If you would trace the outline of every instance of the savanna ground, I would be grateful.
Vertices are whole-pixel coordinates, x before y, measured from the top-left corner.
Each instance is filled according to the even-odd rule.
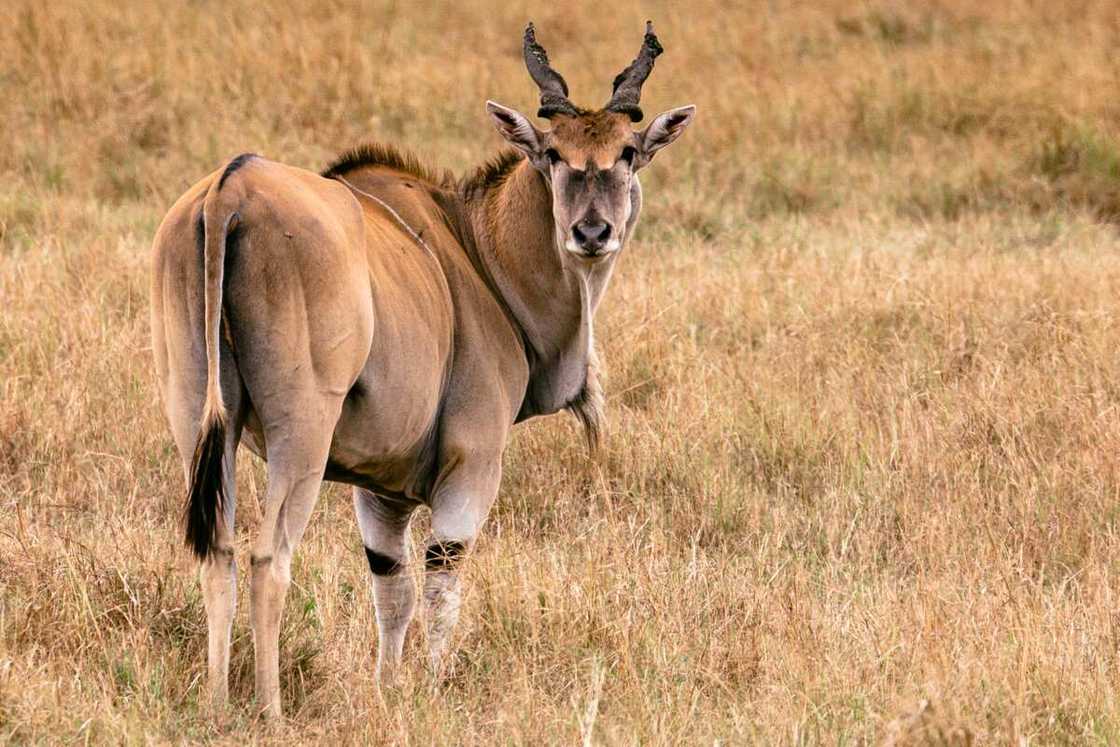
[[[852,741],[1115,742],[1120,739],[1120,328],[1120,146],[1120,6],[1112,2],[978,2],[656,3],[428,4],[262,3],[12,2],[0,11],[0,623],[0,737],[18,742],[211,740],[221,742],[312,740],[385,743],[637,744]],[[518,58],[521,28],[531,17],[579,103],[605,102],[612,76],[636,54],[645,17],[653,18],[667,50],[645,88],[646,113],[690,102],[699,106],[697,123],[645,173],[646,211],[601,314],[598,338],[608,364],[612,437],[593,459],[568,416],[520,426],[508,451],[503,490],[472,562],[453,677],[434,689],[425,678],[418,628],[408,682],[379,705],[372,684],[373,619],[364,557],[345,488],[328,486],[298,555],[282,639],[283,692],[290,720],[275,731],[257,722],[250,704],[252,669],[244,590],[234,635],[233,709],[215,723],[202,705],[206,626],[192,561],[180,544],[181,470],[154,391],[147,316],[148,252],[157,222],[180,192],[232,154],[249,150],[313,169],[362,139],[388,139],[461,173],[500,146],[482,111],[486,97],[533,112],[536,92]],[[241,565],[263,485],[261,465],[242,452]]]

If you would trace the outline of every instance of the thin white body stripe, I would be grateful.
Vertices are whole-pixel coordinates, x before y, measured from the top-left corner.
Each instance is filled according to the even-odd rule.
[[[437,259],[435,253],[423,239],[420,234],[413,229],[402,217],[396,210],[383,200],[365,191],[358,188],[343,177],[337,175],[332,177],[344,184],[353,191],[375,202],[381,206],[394,217],[394,218],[412,237],[420,245],[431,255],[433,259]]]

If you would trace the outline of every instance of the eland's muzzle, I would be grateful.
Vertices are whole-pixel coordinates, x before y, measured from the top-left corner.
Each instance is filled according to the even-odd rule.
[[[572,226],[570,234],[575,245],[585,256],[594,257],[610,252],[618,242],[611,242],[612,228],[608,222],[594,218],[579,221]]]

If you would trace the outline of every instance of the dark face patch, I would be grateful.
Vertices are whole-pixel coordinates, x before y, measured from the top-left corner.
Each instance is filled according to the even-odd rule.
[[[621,146],[616,152],[616,157],[607,168],[603,168],[590,159],[581,164],[570,163],[562,160],[553,163],[550,174],[554,198],[553,213],[562,244],[567,241],[574,225],[584,223],[608,224],[610,238],[621,240],[631,213],[631,190],[633,175],[631,161],[621,156]]]
[[[557,165],[554,183],[560,196],[573,215],[581,215],[588,212],[594,212],[603,217],[613,216],[621,206],[622,199],[629,190],[630,170],[624,162],[604,170],[591,163],[585,164],[583,170],[563,165]]]

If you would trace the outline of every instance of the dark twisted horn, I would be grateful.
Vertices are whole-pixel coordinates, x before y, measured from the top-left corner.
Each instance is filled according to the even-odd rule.
[[[642,85],[653,69],[655,58],[664,51],[662,46],[653,31],[652,22],[647,20],[643,44],[638,55],[633,62],[613,79],[613,95],[605,108],[610,111],[627,114],[633,122],[641,121],[644,115],[639,105]]]
[[[550,66],[546,50],[535,40],[535,29],[531,21],[524,32],[523,51],[524,60],[529,73],[540,89],[540,107],[536,116],[543,118],[550,118],[557,114],[578,115],[578,110],[568,99],[568,87],[563,77]]]

